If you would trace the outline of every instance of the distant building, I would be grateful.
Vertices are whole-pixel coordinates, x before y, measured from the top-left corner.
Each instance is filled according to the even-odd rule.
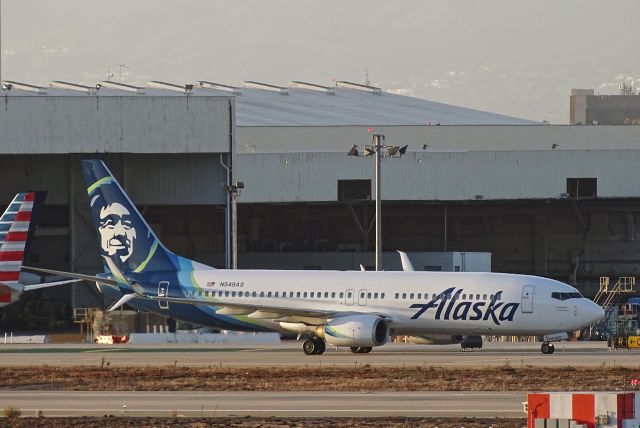
[[[617,95],[595,95],[594,89],[572,89],[570,99],[570,124],[575,125],[640,125],[640,95],[633,94]]]

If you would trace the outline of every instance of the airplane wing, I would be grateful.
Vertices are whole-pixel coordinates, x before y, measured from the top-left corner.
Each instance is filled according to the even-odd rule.
[[[415,271],[415,270],[408,256],[405,252],[397,250],[400,256],[403,269],[403,271]]]
[[[305,309],[295,309],[288,307],[283,307],[275,305],[241,304],[234,302],[226,302],[218,300],[212,301],[207,301],[185,298],[160,297],[149,295],[147,296],[138,296],[153,300],[165,301],[174,303],[201,304],[220,307],[219,311],[225,308],[241,310],[245,309],[248,314],[258,311],[266,313],[273,313],[278,315],[272,318],[279,318],[286,315],[312,317],[323,317],[330,318],[337,313],[334,311],[311,310]]]
[[[359,314],[360,312],[353,310],[338,311],[332,310],[331,311],[312,309],[299,309],[274,305],[255,304],[232,302],[225,302],[224,299],[217,299],[214,301],[208,301],[186,298],[160,297],[156,295],[147,295],[138,297],[165,302],[213,306],[218,307],[215,312],[223,314],[227,312],[237,315],[246,315],[250,318],[259,319],[284,320],[291,322],[296,321],[304,322],[310,324],[321,324],[328,319],[336,318],[349,315]],[[375,315],[384,318],[390,318],[389,314],[375,313],[366,313],[369,315]]]

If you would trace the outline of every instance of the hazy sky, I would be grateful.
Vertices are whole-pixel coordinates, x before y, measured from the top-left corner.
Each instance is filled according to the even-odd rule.
[[[568,96],[572,87],[593,88],[602,93],[616,93],[620,80],[640,83],[639,25],[640,5],[636,0],[450,0],[329,0],[319,1],[297,0],[2,0],[2,78],[46,85],[51,80],[66,80],[94,84],[112,72],[116,81],[120,76],[120,64],[124,64],[122,80],[128,83],[143,83],[149,80],[164,80],[179,83],[207,80],[236,85],[247,79],[285,85],[292,79],[331,85],[334,79],[363,82],[368,67],[371,82],[387,90],[428,99],[554,123],[568,123]]]

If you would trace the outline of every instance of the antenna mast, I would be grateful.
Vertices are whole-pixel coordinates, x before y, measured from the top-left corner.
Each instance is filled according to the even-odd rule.
[[[131,68],[126,64],[120,63],[116,63],[116,64],[119,68],[119,81],[122,82],[123,69],[126,69],[124,70]],[[125,74],[126,76],[126,72],[125,70]]]

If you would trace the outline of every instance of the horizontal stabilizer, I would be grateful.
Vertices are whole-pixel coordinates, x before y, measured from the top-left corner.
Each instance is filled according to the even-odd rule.
[[[21,288],[20,284],[14,283],[8,283],[0,282],[0,294],[2,294],[14,292],[19,292],[21,291],[20,287]]]
[[[25,285],[24,287],[24,291],[29,291],[44,288],[60,285],[79,282],[83,280],[81,279],[69,279],[71,280],[67,280],[48,282],[37,284]]]
[[[104,256],[103,257],[108,268],[114,278],[121,284],[125,284],[130,287],[132,286],[131,282],[128,280],[116,265],[111,258]]]
[[[108,309],[109,312],[113,311],[117,309],[128,302],[133,299],[137,296],[135,293],[129,293],[131,294],[126,294],[121,297],[112,307]]]
[[[25,266],[22,266],[22,269],[29,271],[37,272],[55,275],[76,279],[83,280],[116,286],[120,285],[120,283],[113,279],[106,278],[95,276],[73,273],[69,272],[52,270]]]

